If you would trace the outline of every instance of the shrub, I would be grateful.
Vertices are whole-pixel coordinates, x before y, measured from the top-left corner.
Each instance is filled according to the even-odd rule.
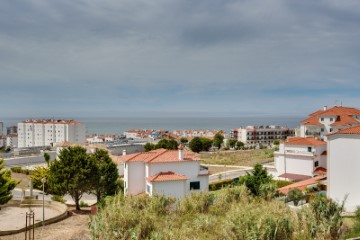
[[[292,184],[294,183],[290,181],[280,180],[274,180],[274,178],[271,182],[276,185],[277,188],[281,188],[287,186],[291,184]]]
[[[302,191],[296,188],[295,189],[291,189],[288,193],[288,197],[289,201],[293,201],[295,206],[298,206],[299,201],[301,201],[305,196]]]
[[[80,207],[89,207],[89,205],[83,201],[80,201]]]
[[[222,180],[215,182],[210,183],[209,186],[209,190],[211,191],[215,191],[221,189],[230,185],[234,184],[236,182],[232,179],[225,179],[227,180]]]
[[[64,203],[67,201],[65,200],[64,200],[63,196],[57,195],[53,195],[51,198],[52,201],[56,201],[59,202]]]
[[[11,171],[17,173],[22,173],[22,168],[20,167],[13,167],[12,166]]]

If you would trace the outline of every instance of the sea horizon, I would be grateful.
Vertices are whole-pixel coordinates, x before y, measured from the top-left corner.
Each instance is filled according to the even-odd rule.
[[[301,117],[268,116],[254,116],[232,117],[219,117],[213,116],[199,117],[201,116],[191,117],[184,116],[178,117],[172,117],[169,116],[165,117],[79,117],[75,118],[63,117],[54,119],[75,119],[85,124],[86,128],[86,134],[89,135],[95,134],[99,135],[104,134],[121,134],[127,130],[134,129],[145,129],[166,130],[170,131],[177,130],[193,129],[214,130],[223,130],[227,132],[235,128],[256,125],[254,126],[265,125],[277,125],[292,128],[298,127],[300,123]],[[28,118],[23,118],[17,117],[15,118],[6,118],[0,119],[0,122],[4,122],[4,133],[7,127],[14,125]],[[35,119],[50,119],[49,118],[40,118]]]

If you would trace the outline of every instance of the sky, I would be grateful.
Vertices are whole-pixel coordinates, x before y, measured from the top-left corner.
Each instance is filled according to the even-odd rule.
[[[144,116],[304,116],[325,106],[341,105],[360,108],[360,0],[303,0],[299,1],[279,0],[116,0],[2,0],[0,10],[0,117],[103,117]]]

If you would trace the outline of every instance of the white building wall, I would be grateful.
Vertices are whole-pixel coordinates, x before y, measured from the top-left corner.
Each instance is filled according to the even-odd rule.
[[[279,147],[279,151],[275,152],[275,165],[278,175],[285,173],[300,174],[302,175],[313,176],[313,172],[315,169],[315,161],[318,161],[319,163],[318,167],[327,167],[326,160],[326,156],[321,155],[326,149],[326,145],[315,146],[311,146],[295,145],[286,146],[282,142]],[[312,147],[311,152],[308,151],[308,147]]]
[[[125,163],[124,164],[124,180],[126,185],[125,189],[125,193],[132,194],[130,195],[135,195],[140,193],[145,192],[145,164],[142,162],[127,162]]]
[[[199,175],[200,167],[200,162],[198,161],[181,161],[177,162],[170,162],[152,163],[148,164],[147,171],[146,175],[147,177],[155,175],[161,172],[166,172],[171,171],[178,174],[183,175],[189,178],[186,182],[186,193],[187,195],[190,191],[190,182],[194,182],[199,181],[200,183],[200,190],[207,191],[208,189],[208,176],[197,176]]]
[[[170,197],[181,198],[185,196],[186,194],[186,182],[188,181],[169,181],[165,182],[150,182],[151,188],[151,192],[149,195],[151,196],[156,194],[170,196]]]
[[[327,164],[328,168],[327,189],[327,195],[331,198],[340,203],[341,203],[345,196],[348,195],[345,204],[346,211],[352,211],[356,210],[356,206],[360,206],[360,193],[359,189],[360,183],[359,173],[360,165],[360,135],[334,135],[328,137],[328,155]]]
[[[18,147],[18,137],[16,136],[7,136],[6,139],[6,145],[7,147],[16,148]]]

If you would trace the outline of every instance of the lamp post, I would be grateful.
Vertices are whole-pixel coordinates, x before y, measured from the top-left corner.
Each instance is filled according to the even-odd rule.
[[[42,224],[44,227],[45,223],[44,225],[45,218],[44,207],[44,196],[45,194],[44,189],[44,185],[46,181],[46,178],[42,178],[41,181],[43,185],[43,219]]]

